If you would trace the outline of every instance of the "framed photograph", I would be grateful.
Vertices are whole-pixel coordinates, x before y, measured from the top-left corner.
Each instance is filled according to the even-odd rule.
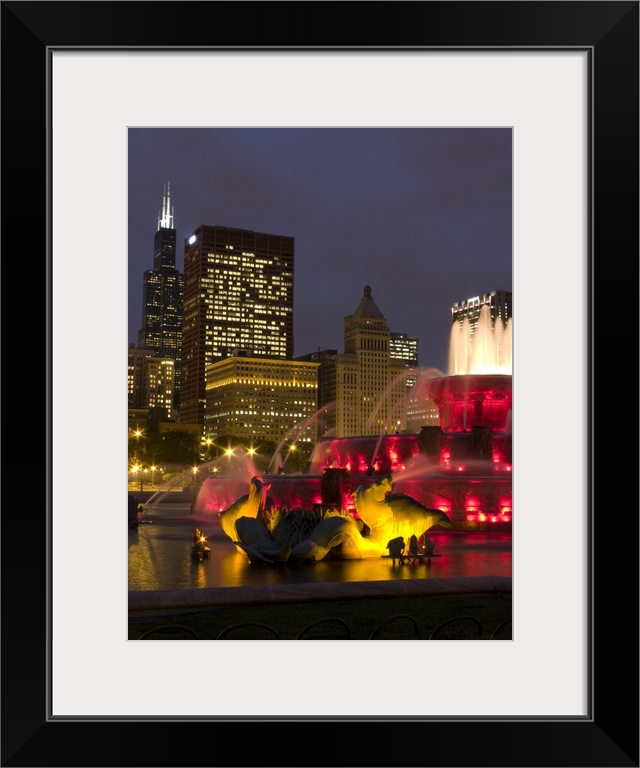
[[[35,541],[25,543],[25,521],[4,512],[5,584],[22,588],[3,590],[4,692],[3,766],[63,765],[310,765],[344,762],[334,745],[355,728],[357,765],[546,766],[638,766],[638,642],[638,535],[637,502],[628,509],[628,441],[624,435],[629,409],[637,424],[637,382],[622,407],[620,374],[613,372],[613,338],[633,336],[632,360],[636,359],[638,260],[638,2],[580,2],[268,3],[2,3],[5,235],[19,227],[31,243],[14,284],[24,285],[24,264],[35,262],[42,307],[47,397],[34,399],[46,416],[46,470],[41,496],[27,523]],[[121,398],[127,329],[127,131],[131,126],[503,126],[514,130],[514,295],[517,299],[515,413],[526,440],[515,444],[514,506],[522,517],[514,529],[514,640],[507,644],[451,644],[395,643],[309,646],[248,644],[127,643],[126,565],[119,519],[124,423]],[[400,699],[387,683],[396,670],[429,677],[431,689]],[[259,721],[266,727],[257,739],[239,734]],[[194,687],[191,669],[203,670],[206,685]]]

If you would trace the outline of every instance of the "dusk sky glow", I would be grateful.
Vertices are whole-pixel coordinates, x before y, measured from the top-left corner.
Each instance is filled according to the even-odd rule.
[[[294,354],[298,356],[321,349],[343,350],[343,318],[355,311],[367,283],[391,330],[419,338],[419,364],[446,372],[452,303],[494,290],[512,290],[512,130],[504,128],[132,128],[128,134],[128,342],[136,344],[142,316],[142,284],[144,271],[153,268],[153,244],[164,187],[169,181],[177,235],[177,268],[183,272],[184,241],[190,232],[202,224],[234,227],[295,237],[294,298]]]

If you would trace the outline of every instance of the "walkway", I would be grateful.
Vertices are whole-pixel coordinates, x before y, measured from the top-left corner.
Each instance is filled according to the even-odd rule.
[[[488,576],[487,577],[402,580],[355,582],[331,582],[296,584],[260,585],[245,587],[233,587],[140,591],[129,591],[129,619],[134,620],[149,617],[177,615],[228,607],[357,599],[400,597],[425,597],[437,595],[512,593],[512,578]]]

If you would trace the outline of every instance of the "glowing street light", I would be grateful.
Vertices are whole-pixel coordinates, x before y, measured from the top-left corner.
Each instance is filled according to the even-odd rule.
[[[142,466],[145,462],[146,446],[144,440],[144,431],[138,428],[133,433],[137,441],[136,456],[137,460],[140,462],[139,469],[141,476],[140,478],[141,486],[140,490],[143,490],[143,485]]]
[[[195,489],[196,483],[196,475],[198,471],[197,465],[192,468],[193,474],[193,483]]]
[[[212,438],[208,437],[203,440],[205,447],[203,455],[204,458],[209,460],[218,457],[218,447],[215,442]]]
[[[134,482],[135,480],[135,475],[140,472],[140,490],[143,491],[143,484],[144,478],[143,473],[143,469],[141,465],[135,464],[137,465],[132,466],[131,471],[132,475],[134,475]]]

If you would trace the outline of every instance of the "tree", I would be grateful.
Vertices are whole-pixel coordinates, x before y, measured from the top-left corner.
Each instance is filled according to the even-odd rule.
[[[141,465],[145,462],[147,442],[146,434],[141,431],[137,432],[129,433],[128,444],[128,458],[129,464],[133,465],[134,464]]]
[[[199,459],[199,441],[198,437],[191,433],[178,431],[167,431],[159,434],[157,442],[154,441],[154,462],[159,463],[172,464],[195,465]]]
[[[291,446],[286,445],[281,450],[283,461],[286,457],[284,468],[285,473],[290,472],[304,472],[310,460],[313,449],[312,445],[308,443],[299,442],[294,445],[293,450],[290,450]]]

